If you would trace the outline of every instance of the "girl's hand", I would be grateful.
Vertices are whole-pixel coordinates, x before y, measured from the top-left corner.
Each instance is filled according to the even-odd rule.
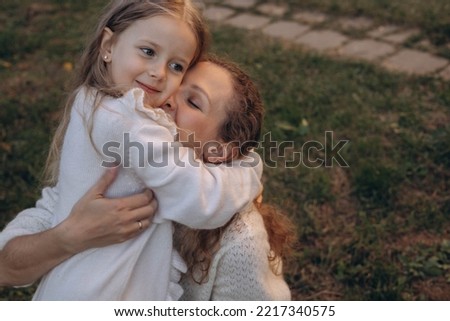
[[[142,193],[127,197],[115,199],[108,199],[103,196],[107,189],[114,180],[117,174],[117,169],[108,169],[100,179],[74,206],[69,217],[55,228],[62,245],[69,253],[75,254],[87,249],[105,246],[126,241],[138,235],[150,225],[157,208],[157,202],[152,191],[148,189]]]

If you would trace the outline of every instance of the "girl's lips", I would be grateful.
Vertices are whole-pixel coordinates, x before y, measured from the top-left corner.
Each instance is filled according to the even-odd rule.
[[[161,91],[156,89],[156,88],[149,86],[146,85],[140,82],[136,81],[139,86],[146,92],[150,94],[160,93]]]

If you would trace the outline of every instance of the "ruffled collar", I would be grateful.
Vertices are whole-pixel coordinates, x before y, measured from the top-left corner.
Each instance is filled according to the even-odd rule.
[[[147,117],[155,121],[159,124],[169,129],[172,134],[175,135],[177,134],[177,127],[174,121],[170,115],[165,112],[162,108],[147,106],[146,107],[144,103],[145,93],[142,89],[138,88],[132,88],[123,95],[122,100],[130,106],[134,105],[134,109],[138,112],[143,114]]]

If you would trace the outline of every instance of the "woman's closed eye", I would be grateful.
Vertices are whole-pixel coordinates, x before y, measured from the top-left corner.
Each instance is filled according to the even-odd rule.
[[[193,108],[201,110],[201,109],[198,103],[191,99],[189,99],[187,100],[189,105]]]

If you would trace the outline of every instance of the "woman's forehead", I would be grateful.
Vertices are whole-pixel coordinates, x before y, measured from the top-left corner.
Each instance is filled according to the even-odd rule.
[[[224,91],[228,91],[231,87],[231,77],[228,71],[221,67],[213,63],[209,62],[199,62],[193,67],[188,71],[184,78],[183,83],[189,83],[194,84],[201,87],[205,90],[207,89],[215,91],[218,90]]]

